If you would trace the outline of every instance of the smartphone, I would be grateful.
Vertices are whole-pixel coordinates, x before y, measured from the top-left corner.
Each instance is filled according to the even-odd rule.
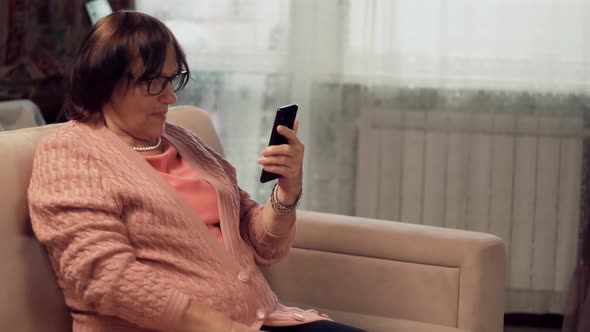
[[[269,142],[268,146],[275,145],[289,144],[286,138],[277,132],[277,127],[281,125],[285,126],[291,129],[293,129],[294,124],[298,109],[298,105],[294,104],[279,107],[275,115],[274,122],[271,133]],[[280,177],[280,175],[274,173],[268,172],[263,169],[261,173],[260,180],[261,183],[265,183],[272,180],[276,179]]]

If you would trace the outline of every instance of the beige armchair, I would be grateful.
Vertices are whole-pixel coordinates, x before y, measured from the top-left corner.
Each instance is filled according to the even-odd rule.
[[[298,213],[298,233],[292,252],[286,260],[263,271],[282,302],[319,310],[342,322],[358,326],[373,332],[469,331],[476,332],[502,332],[503,314],[503,294],[506,262],[503,242],[493,235],[394,222],[304,211]],[[30,226],[26,195],[35,147],[42,136],[56,129],[59,124],[0,133],[0,253],[1,257],[0,278],[0,325],[3,331],[35,332],[71,331],[70,318],[44,250],[36,240]],[[214,148],[222,152],[221,143],[206,113],[193,107],[178,107],[169,113],[170,121],[181,124],[196,132]]]

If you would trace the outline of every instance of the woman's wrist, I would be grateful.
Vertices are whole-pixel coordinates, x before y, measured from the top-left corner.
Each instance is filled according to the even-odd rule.
[[[302,191],[302,187],[300,186],[299,185],[299,189],[295,191],[295,190],[288,192],[284,190],[277,184],[277,197],[280,203],[286,205],[292,205],[296,203],[296,202],[300,197]],[[274,186],[273,189],[274,191]]]
[[[277,182],[273,188],[271,194],[271,204],[274,210],[280,215],[286,215],[296,210],[301,200],[302,196],[302,188],[301,186],[297,195],[288,195],[282,191]]]

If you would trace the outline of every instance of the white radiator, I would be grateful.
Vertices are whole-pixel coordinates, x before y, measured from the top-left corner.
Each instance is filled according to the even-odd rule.
[[[362,112],[359,129],[358,168],[356,183],[356,215],[492,233],[505,240],[508,252],[507,299],[506,308],[508,312],[562,312],[565,294],[576,260],[578,236],[584,127],[581,113],[564,116],[522,115],[478,112],[367,110]]]

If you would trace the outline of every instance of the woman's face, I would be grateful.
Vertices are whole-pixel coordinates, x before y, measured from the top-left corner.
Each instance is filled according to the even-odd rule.
[[[130,85],[127,89],[126,82],[119,82],[116,87],[110,100],[103,108],[103,113],[107,127],[115,132],[133,146],[144,145],[163,135],[168,106],[176,102],[176,97],[172,84],[169,82],[161,93],[152,96],[148,92],[148,82],[139,82],[135,85]],[[165,62],[161,73],[155,76],[164,76],[169,77],[175,74],[179,71],[176,61],[176,55],[172,45],[168,45],[166,55]]]

